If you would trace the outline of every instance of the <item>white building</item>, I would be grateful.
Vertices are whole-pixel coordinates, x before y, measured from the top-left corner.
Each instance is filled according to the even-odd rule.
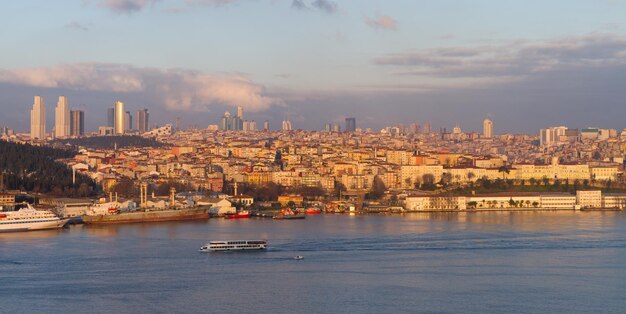
[[[126,113],[124,109],[124,103],[120,101],[116,101],[115,103],[114,112],[114,118],[115,116],[114,125],[114,130],[115,134],[124,134],[125,120],[125,115]]]
[[[57,105],[55,109],[55,138],[61,138],[70,136],[70,113],[68,101],[66,96],[60,96]]]
[[[37,139],[44,140],[46,139],[46,111],[44,102],[43,97],[39,96],[35,96],[34,99],[33,109],[31,111],[31,132],[30,134],[31,140]]]
[[[576,190],[576,196],[577,204],[582,208],[602,208],[602,192],[599,190]]]
[[[493,122],[489,118],[485,118],[483,122],[483,138],[492,138],[493,136]]]

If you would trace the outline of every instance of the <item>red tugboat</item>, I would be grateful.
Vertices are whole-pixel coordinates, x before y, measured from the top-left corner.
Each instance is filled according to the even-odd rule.
[[[251,214],[249,211],[241,211],[234,214],[227,215],[226,218],[229,219],[237,219],[250,218]]]
[[[305,210],[305,214],[308,215],[317,215],[321,214],[321,210],[319,209],[310,207]]]

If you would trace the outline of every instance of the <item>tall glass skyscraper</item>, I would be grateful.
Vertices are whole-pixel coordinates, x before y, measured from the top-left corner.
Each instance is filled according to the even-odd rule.
[[[345,118],[345,131],[348,132],[355,132],[356,130],[356,119],[353,117],[348,117],[350,118]]]

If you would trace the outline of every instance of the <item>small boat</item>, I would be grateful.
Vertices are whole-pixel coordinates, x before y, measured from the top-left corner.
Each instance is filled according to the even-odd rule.
[[[303,214],[298,214],[292,210],[290,209],[282,209],[280,213],[274,216],[273,215],[273,219],[304,219],[307,217]]]
[[[241,211],[234,214],[227,215],[226,218],[229,219],[235,219],[250,218],[251,214],[249,211]]]
[[[263,250],[267,248],[267,241],[263,240],[235,240],[231,241],[211,241],[207,243],[200,248],[200,252],[226,251],[235,251],[258,250]]]
[[[304,259],[304,257],[300,255],[298,255],[293,258],[296,260],[300,260]]]
[[[316,208],[308,208],[305,210],[305,214],[308,215],[317,215],[321,214],[321,210]]]

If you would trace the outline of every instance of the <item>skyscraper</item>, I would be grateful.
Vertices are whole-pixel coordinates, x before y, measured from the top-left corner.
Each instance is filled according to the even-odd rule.
[[[74,111],[70,111],[70,135],[73,136],[83,136],[84,134],[84,111],[78,110]]]
[[[55,138],[61,138],[65,137],[70,136],[70,112],[67,97],[63,96],[60,96],[57,105],[55,109]]]
[[[430,134],[432,130],[431,128],[431,124],[429,122],[425,122],[423,125],[423,126],[422,130],[424,134]]]
[[[46,140],[46,112],[44,100],[41,96],[35,96],[34,99],[33,109],[31,111],[31,139],[37,139]]]
[[[227,111],[226,111],[220,121],[220,130],[226,131],[227,130],[231,130],[231,116],[229,112]]]
[[[292,129],[292,124],[290,120],[284,120],[282,123],[282,130],[285,131],[291,131]]]
[[[137,110],[135,117],[135,128],[140,132],[146,132],[150,130],[149,127],[149,116],[148,109]]]
[[[124,134],[124,129],[125,125],[124,120],[125,113],[124,108],[124,103],[120,101],[116,101],[115,104],[115,113],[114,130],[114,134]]]
[[[130,111],[126,111],[124,117],[124,131],[127,132],[133,129],[133,120]]]
[[[268,120],[265,120],[263,124],[263,130],[265,131],[269,131],[270,129],[270,125]]]
[[[350,118],[345,118],[345,131],[348,132],[355,132],[356,130],[356,119],[353,117],[348,117]]]
[[[244,112],[243,107],[239,106],[237,106],[237,117],[243,120],[243,116]]]
[[[107,111],[107,126],[113,128],[115,127],[115,108],[108,108]]]
[[[489,118],[485,118],[483,122],[483,138],[492,138],[493,134],[493,122]]]

